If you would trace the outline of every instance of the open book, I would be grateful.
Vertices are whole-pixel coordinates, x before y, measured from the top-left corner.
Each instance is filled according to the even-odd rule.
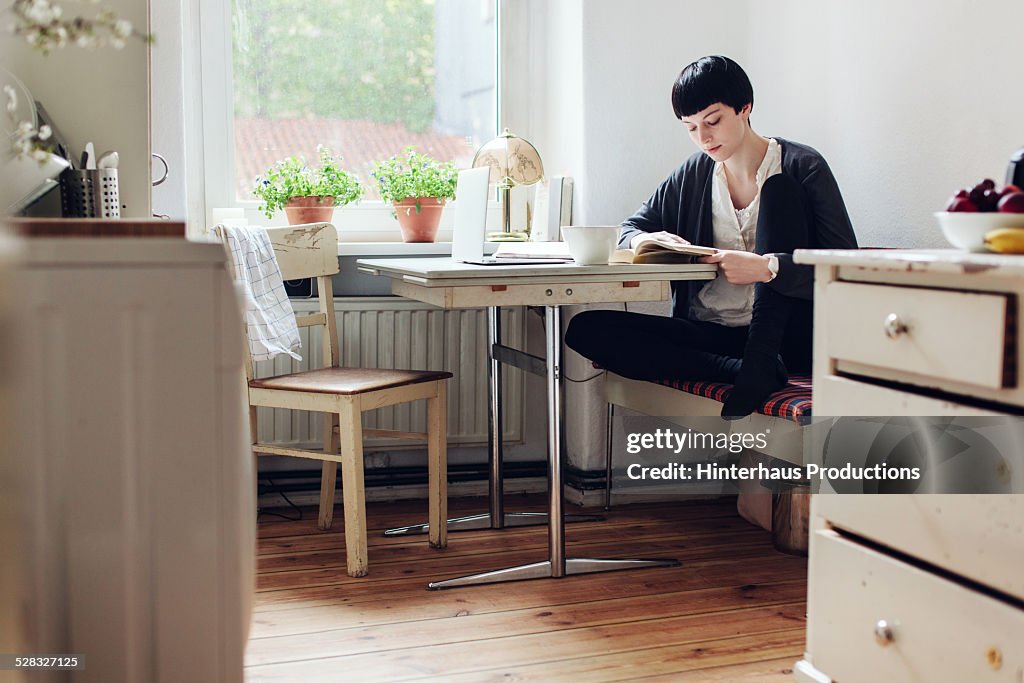
[[[717,252],[716,248],[689,244],[682,244],[663,241],[653,236],[643,236],[638,239],[635,248],[616,250],[609,260],[609,264],[669,264],[690,263],[694,261],[696,257],[711,255]]]

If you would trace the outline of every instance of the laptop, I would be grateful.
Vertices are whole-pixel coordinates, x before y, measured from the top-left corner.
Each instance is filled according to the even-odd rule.
[[[484,256],[484,246],[486,234],[486,218],[490,170],[486,166],[462,171],[458,175],[456,194],[456,212],[452,243],[452,259],[458,262],[480,265],[512,265],[566,263],[570,259],[562,258],[497,258]]]

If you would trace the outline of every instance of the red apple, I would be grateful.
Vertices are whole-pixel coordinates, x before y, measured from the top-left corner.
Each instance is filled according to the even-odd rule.
[[[1017,191],[1006,195],[998,202],[998,211],[1005,213],[1024,213],[1024,192]]]
[[[1019,192],[1024,192],[1022,189],[1012,184],[1008,184],[999,192],[999,196],[1002,197],[1008,194]]]
[[[958,209],[964,211],[976,211],[977,207],[969,200],[969,189],[965,188],[957,191],[947,202],[943,210],[946,211],[954,211],[959,210],[952,208],[961,200],[967,202],[967,205],[975,206],[972,208]]]
[[[978,206],[968,198],[964,197],[955,197],[946,205],[945,210],[949,212],[975,212],[979,211]]]

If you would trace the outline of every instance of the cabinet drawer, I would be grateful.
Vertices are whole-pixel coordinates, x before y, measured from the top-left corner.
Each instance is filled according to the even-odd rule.
[[[849,531],[1015,597],[1024,602],[1024,495],[821,495],[814,498],[814,514],[828,520],[833,527]]]
[[[1024,610],[850,541],[825,528],[814,533],[810,558],[810,571],[808,651],[815,667],[837,681],[927,681],[931,683],[973,681],[1019,681],[1024,667]],[[887,645],[876,637],[877,623],[884,619],[891,627],[892,639]]]
[[[1008,295],[843,282],[832,282],[825,289],[826,352],[829,358],[849,361],[892,370],[997,389],[1016,386],[1016,332]]]
[[[814,378],[813,391],[813,404],[816,415],[831,416],[836,415],[855,416],[902,415],[917,416],[986,416],[1006,414],[992,409],[981,409],[950,401],[884,387],[850,378],[828,375]]]

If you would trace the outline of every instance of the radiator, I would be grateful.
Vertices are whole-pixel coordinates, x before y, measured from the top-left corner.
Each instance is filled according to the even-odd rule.
[[[450,444],[471,445],[486,443],[488,428],[487,356],[486,352],[487,314],[485,309],[443,310],[427,304],[393,297],[337,297],[335,303],[342,365],[351,367],[446,370],[454,374],[448,389],[448,440]],[[310,445],[321,441],[321,415],[316,413],[259,408],[258,420],[260,441]],[[255,364],[256,377],[294,372],[323,366],[319,328],[300,328],[302,362],[284,356]],[[364,413],[363,428],[421,432],[426,431],[426,404],[421,401]],[[524,379],[522,371],[505,366],[503,372],[504,440],[511,443],[522,439],[524,417],[523,404]],[[502,335],[504,343],[522,348],[525,337],[523,308],[502,309]],[[415,443],[371,438],[364,443],[367,450],[390,449]],[[297,314],[317,312],[317,300],[293,300],[292,304]]]

